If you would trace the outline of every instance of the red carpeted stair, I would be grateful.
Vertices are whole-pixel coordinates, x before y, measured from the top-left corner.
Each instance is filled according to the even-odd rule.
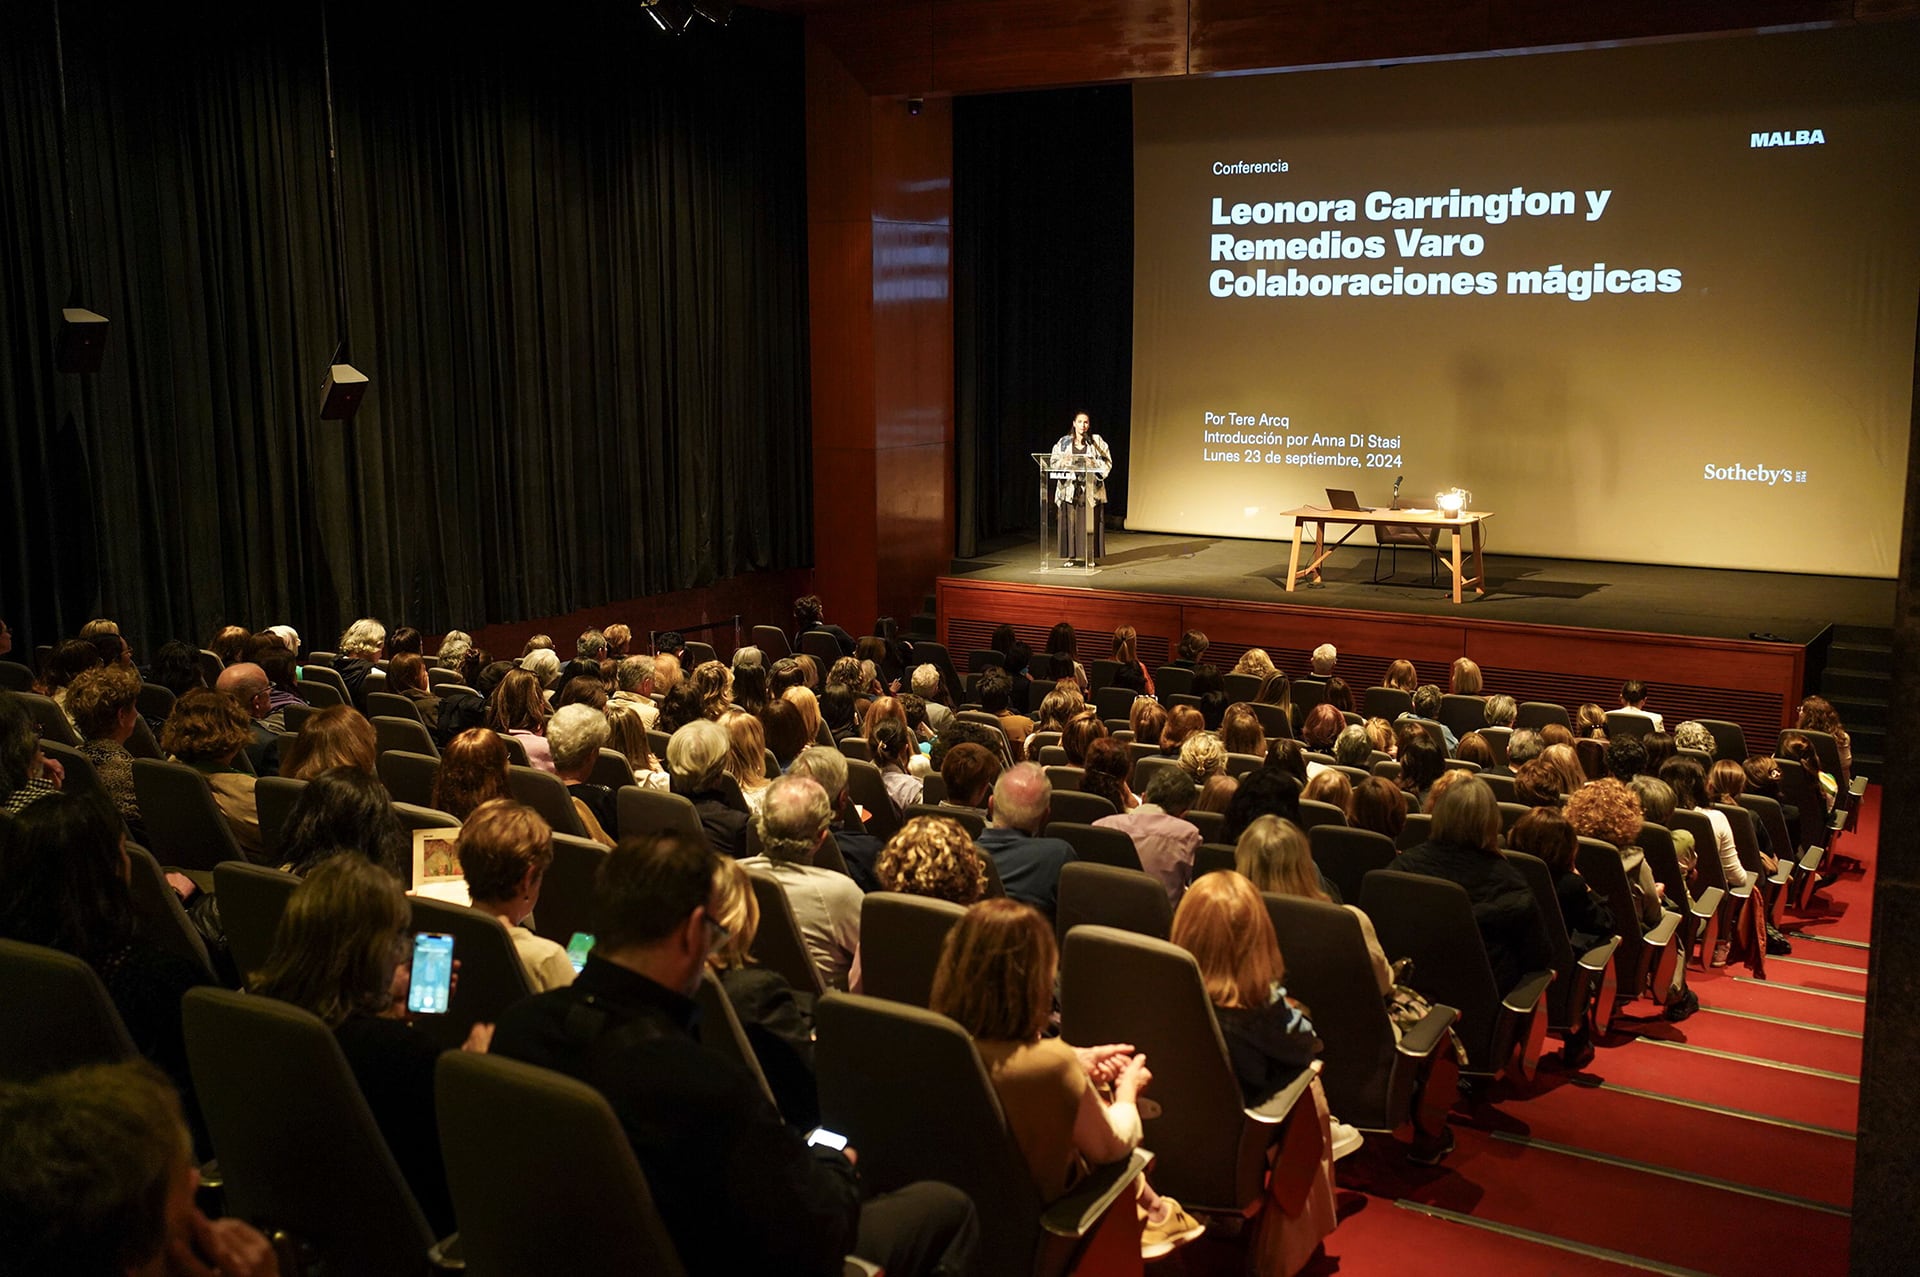
[[[1689,973],[1703,1010],[1683,1022],[1669,1023],[1644,1001],[1626,1007],[1589,1066],[1570,1076],[1550,1054],[1532,1088],[1493,1085],[1454,1111],[1457,1149],[1442,1167],[1423,1171],[1404,1162],[1403,1148],[1378,1136],[1340,1166],[1342,1224],[1306,1271],[1318,1275],[1495,1272],[1505,1275],[1626,1273],[1837,1274],[1846,1270],[1879,791],[1869,790],[1856,829],[1838,848],[1864,864],[1838,873],[1807,914],[1789,913],[1782,927],[1795,942],[1790,959],[1770,958],[1765,981],[1743,966]],[[1223,1248],[1201,1243],[1153,1271],[1228,1272]]]

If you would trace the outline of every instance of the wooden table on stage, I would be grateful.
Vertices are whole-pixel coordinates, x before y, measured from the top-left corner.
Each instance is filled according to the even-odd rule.
[[[1429,546],[1430,552],[1452,572],[1452,602],[1461,603],[1463,585],[1471,585],[1476,594],[1485,594],[1482,524],[1493,515],[1482,511],[1463,511],[1453,518],[1436,511],[1388,510],[1339,510],[1323,507],[1307,506],[1281,513],[1281,517],[1294,519],[1294,532],[1286,590],[1292,592],[1301,574],[1320,580],[1319,566],[1360,527],[1405,527],[1451,533],[1451,559],[1434,546]],[[1316,524],[1315,555],[1303,570],[1299,567],[1300,549],[1306,524]],[[1463,574],[1461,532],[1471,528],[1472,576]],[[1353,526],[1331,547],[1326,546],[1325,531],[1328,523]]]

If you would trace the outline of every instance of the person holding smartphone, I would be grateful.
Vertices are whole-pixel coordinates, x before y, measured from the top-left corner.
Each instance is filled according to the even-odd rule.
[[[286,1001],[315,1015],[332,1029],[393,1156],[435,1234],[443,1237],[456,1228],[441,1155],[434,1101],[434,1070],[441,1048],[433,1037],[407,1020],[410,1002],[424,1014],[444,1009],[450,997],[454,962],[449,936],[412,936],[409,907],[398,877],[358,854],[335,855],[312,870],[288,899],[265,967],[250,978],[252,992]],[[476,1024],[462,1049],[485,1052],[492,1035],[492,1025]],[[419,976],[437,976],[414,989],[417,948]]]

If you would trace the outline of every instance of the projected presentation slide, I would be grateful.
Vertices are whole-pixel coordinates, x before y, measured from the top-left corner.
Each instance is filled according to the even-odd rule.
[[[1436,492],[1461,487],[1487,512],[1489,546],[1502,553],[1871,576],[1894,575],[1907,455],[1920,277],[1920,44],[1911,31],[1866,27],[1679,44],[1136,85],[1135,346],[1128,527],[1170,532],[1289,539],[1289,508],[1327,504],[1326,489],[1352,489],[1364,505],[1386,505],[1399,477],[1403,507],[1433,507]]]

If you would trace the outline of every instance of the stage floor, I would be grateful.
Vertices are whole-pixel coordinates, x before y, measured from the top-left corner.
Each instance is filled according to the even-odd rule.
[[[1292,595],[1284,590],[1291,543],[1110,531],[1107,557],[1093,576],[1039,571],[1039,545],[1024,541],[953,564],[952,576],[960,579],[1423,615],[1742,640],[1760,632],[1804,646],[1829,625],[1891,626],[1894,617],[1895,583],[1889,580],[1486,555],[1487,594],[1465,596],[1457,610],[1443,584],[1428,585],[1424,565],[1402,549],[1397,575],[1378,585],[1371,583],[1374,547],[1354,544],[1334,552],[1323,566],[1322,584],[1303,583]]]

